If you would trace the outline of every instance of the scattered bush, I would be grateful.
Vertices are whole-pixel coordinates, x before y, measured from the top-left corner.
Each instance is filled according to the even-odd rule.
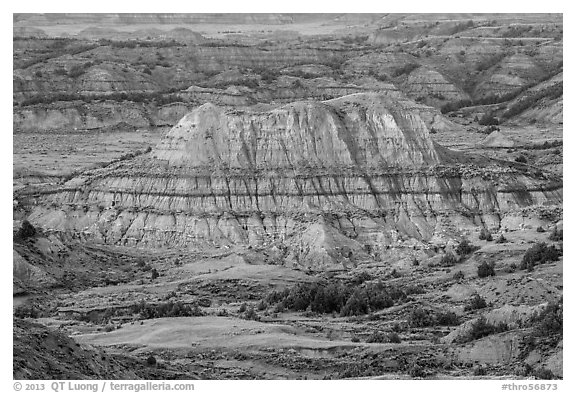
[[[487,263],[486,260],[479,265],[477,269],[478,277],[480,278],[484,278],[490,276],[495,276],[494,263],[494,262]]]
[[[454,266],[458,261],[452,252],[446,252],[442,257],[440,261],[440,265],[443,266]]]
[[[496,326],[491,324],[486,321],[485,317],[482,316],[475,321],[472,325],[472,329],[464,336],[460,340],[461,343],[470,342],[489,335],[506,331],[508,330],[508,326],[502,322]]]
[[[322,282],[300,283],[291,288],[287,288],[282,291],[274,291],[268,294],[265,300],[269,304],[277,304],[276,308],[279,312],[284,309],[288,309],[296,311],[303,311],[309,309],[313,312],[322,313],[339,313],[343,316],[363,315],[375,310],[391,307],[397,300],[404,299],[407,295],[405,291],[391,286],[386,286],[380,281],[376,283],[364,283],[359,287],[355,283],[346,284],[338,282],[334,283]]]
[[[423,378],[427,376],[427,375],[424,368],[418,364],[417,363],[413,363],[409,368],[408,370],[408,374],[413,378]]]
[[[465,278],[465,277],[464,273],[460,270],[459,270],[453,275],[453,279],[457,281],[459,281]]]
[[[383,333],[379,331],[373,333],[367,338],[366,342],[369,343],[401,343],[401,339],[399,335],[398,334],[394,332],[388,333]]]
[[[494,125],[498,125],[499,123],[498,119],[495,118],[492,113],[486,113],[479,119],[478,124],[481,125],[487,126]]]
[[[444,312],[440,312],[440,313],[436,315],[436,325],[445,326],[455,326],[460,324],[460,319],[454,312],[448,311]]]
[[[203,313],[196,304],[194,308],[189,305],[184,304],[179,301],[175,302],[171,300],[170,301],[156,304],[150,304],[144,301],[136,304],[131,307],[131,312],[135,314],[140,314],[141,319],[149,319],[167,317],[201,316]]]
[[[558,98],[563,95],[563,85],[561,82],[543,89],[533,92],[530,94],[523,97],[510,106],[502,115],[502,119],[508,119],[512,117],[521,113],[527,109],[535,106],[537,102],[543,99],[553,100]]]
[[[260,318],[256,312],[253,305],[251,305],[245,312],[243,318],[247,320],[256,320],[256,321],[260,320]]]
[[[18,230],[15,236],[18,239],[24,240],[28,238],[32,237],[36,235],[36,230],[34,226],[27,220],[23,220],[21,226]]]
[[[158,272],[154,267],[151,271],[151,279],[153,280],[159,277],[159,273]]]
[[[238,313],[242,313],[246,312],[247,308],[247,304],[245,303],[243,303],[240,307],[238,311]]]
[[[502,233],[496,240],[495,243],[502,244],[502,243],[506,243],[507,241],[507,240]]]
[[[559,260],[559,252],[557,248],[552,245],[548,246],[543,241],[534,245],[527,250],[520,265],[520,269],[524,270],[526,269],[530,271],[537,265],[555,261]]]
[[[549,237],[549,240],[554,241],[562,241],[563,239],[563,230],[557,230],[559,229],[555,226],[552,232]]]
[[[536,232],[541,233],[545,232],[545,231],[542,226],[538,226],[536,229]]]
[[[146,363],[149,366],[155,366],[157,363],[157,361],[155,357],[151,355],[147,358]]]
[[[472,245],[468,239],[464,239],[463,238],[456,248],[456,252],[461,256],[468,255],[480,248]]]
[[[553,380],[558,378],[553,374],[551,370],[541,367],[534,371],[533,370],[532,376],[533,376],[538,380]]]
[[[40,310],[34,305],[28,303],[24,303],[24,304],[14,308],[14,317],[21,318],[33,318],[35,319],[40,317]]]
[[[485,367],[481,365],[478,365],[474,367],[473,371],[473,375],[476,376],[483,376],[487,374],[487,371]]]
[[[482,228],[479,235],[479,240],[481,240],[492,241],[493,239],[492,234],[486,228]]]
[[[552,302],[548,303],[544,310],[534,317],[533,316],[532,321],[535,325],[533,336],[536,337],[547,337],[558,334],[562,334],[563,330],[563,301],[561,300],[558,302]]]
[[[515,158],[515,162],[526,164],[528,162],[527,158],[523,155],[519,155],[519,156]]]
[[[467,311],[482,309],[487,307],[487,304],[484,298],[482,298],[479,294],[475,294],[469,301],[467,305],[465,306],[464,310]]]
[[[408,74],[415,70],[415,69],[419,67],[419,65],[415,63],[409,63],[397,69],[395,69],[392,73],[393,77],[398,77],[403,75]]]
[[[258,311],[264,311],[267,307],[268,306],[266,302],[263,300],[262,300],[258,303],[257,307]]]

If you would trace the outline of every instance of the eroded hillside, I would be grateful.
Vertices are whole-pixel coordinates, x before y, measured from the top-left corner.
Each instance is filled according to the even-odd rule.
[[[563,374],[563,223],[562,219],[563,35],[562,14],[315,14],[161,14],[42,15],[14,15],[14,169],[14,378],[196,379],[483,378],[561,378]]]

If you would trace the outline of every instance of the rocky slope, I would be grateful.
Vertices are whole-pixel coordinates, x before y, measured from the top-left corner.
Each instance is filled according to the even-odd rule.
[[[296,102],[263,112],[227,110],[206,103],[185,116],[150,154],[119,162],[70,180],[61,187],[30,195],[39,205],[28,218],[34,225],[96,241],[116,244],[164,247],[233,243],[259,245],[275,242],[289,246],[287,260],[302,264],[311,259],[326,262],[340,258],[343,247],[365,256],[364,245],[382,249],[403,237],[436,243],[481,226],[497,228],[509,221],[504,218],[536,205],[553,205],[562,203],[561,180],[520,164],[502,163],[449,151],[434,143],[419,112],[424,107],[407,100],[372,94],[354,94],[325,102]]]
[[[18,380],[67,379],[160,379],[198,379],[194,373],[184,372],[174,367],[159,367],[146,365],[145,358],[139,358],[114,354],[84,344],[80,344],[60,331],[55,330],[34,322],[13,318],[13,377]]]

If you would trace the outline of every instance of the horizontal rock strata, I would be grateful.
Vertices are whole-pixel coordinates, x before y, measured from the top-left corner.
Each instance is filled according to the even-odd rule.
[[[498,229],[504,216],[527,207],[562,204],[562,180],[516,163],[502,163],[449,151],[432,141],[414,103],[374,94],[356,94],[324,102],[297,102],[264,112],[223,110],[209,103],[199,107],[184,117],[151,153],[88,172],[56,189],[45,190],[34,195],[38,205],[30,217],[31,222],[41,227],[107,243],[146,246],[186,247],[204,243],[269,244],[273,242],[285,243],[305,254],[314,248],[320,254],[325,244],[361,249],[367,245],[382,247],[406,237],[428,242],[442,241],[447,236],[482,226]]]

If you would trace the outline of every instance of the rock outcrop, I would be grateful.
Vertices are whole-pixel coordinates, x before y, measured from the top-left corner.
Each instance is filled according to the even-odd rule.
[[[105,243],[157,247],[187,247],[202,244],[240,244],[267,245],[277,243],[285,245],[287,258],[297,264],[315,258],[321,260],[350,260],[350,254],[359,255],[367,248],[380,249],[407,237],[422,242],[440,242],[478,226],[499,227],[503,216],[532,205],[562,204],[561,179],[517,163],[503,163],[450,151],[432,141],[426,123],[419,114],[427,108],[408,100],[373,94],[354,94],[325,102],[296,102],[266,111],[224,110],[211,104],[202,105],[184,117],[151,153],[85,173],[56,189],[46,190],[36,195],[38,205],[29,218],[35,226]]]

